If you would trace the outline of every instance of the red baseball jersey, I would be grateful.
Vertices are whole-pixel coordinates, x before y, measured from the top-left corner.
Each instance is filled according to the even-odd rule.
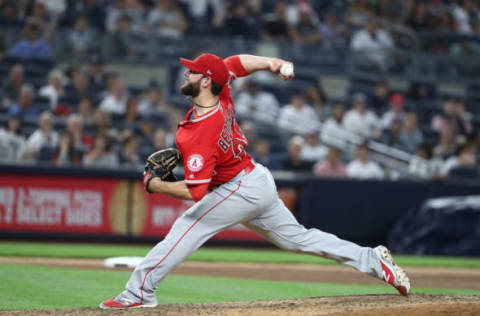
[[[231,83],[235,78],[247,75],[237,55],[224,60],[230,73],[229,83],[223,88],[217,106],[200,116],[196,115],[193,106],[187,113],[184,120],[178,124],[178,128],[176,136],[176,144],[183,158],[183,164],[185,172],[185,183],[189,186],[208,183],[210,189],[220,185],[232,179],[251,162],[251,157],[245,150],[248,141],[243,134],[235,118],[234,103],[230,95]]]

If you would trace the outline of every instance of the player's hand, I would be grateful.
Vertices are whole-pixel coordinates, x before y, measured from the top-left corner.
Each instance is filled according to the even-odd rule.
[[[284,81],[292,79],[294,77],[293,64],[293,63],[277,58],[273,58],[269,60],[270,71],[280,77]],[[292,69],[291,73],[283,73],[282,74],[281,69],[284,64],[286,64],[292,67],[291,69]]]
[[[158,177],[155,177],[151,170],[145,170],[143,173],[143,185],[146,192],[150,193],[154,193],[149,187],[151,182],[154,178],[158,178],[160,180]]]

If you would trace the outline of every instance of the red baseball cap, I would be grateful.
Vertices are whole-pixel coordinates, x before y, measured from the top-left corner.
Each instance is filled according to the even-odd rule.
[[[389,102],[394,105],[399,106],[403,106],[404,104],[404,97],[399,93],[393,93],[390,97]]]
[[[199,56],[193,61],[188,59],[180,58],[181,63],[186,67],[191,70],[202,74],[212,79],[213,81],[221,86],[223,86],[228,82],[229,78],[229,71],[222,58],[212,54],[207,53]]]

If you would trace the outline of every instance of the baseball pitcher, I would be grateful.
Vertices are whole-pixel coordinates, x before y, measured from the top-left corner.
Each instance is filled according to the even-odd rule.
[[[101,303],[100,307],[106,309],[157,307],[155,292],[159,284],[170,271],[215,234],[236,224],[241,223],[281,248],[294,252],[311,254],[331,259],[383,280],[396,288],[402,295],[407,296],[410,290],[410,282],[404,271],[394,263],[389,251],[383,245],[373,248],[363,247],[316,229],[307,229],[299,224],[278,196],[274,180],[269,170],[254,161],[245,149],[247,142],[235,118],[235,106],[230,94],[232,81],[239,77],[247,76],[257,71],[271,71],[285,81],[294,78],[293,63],[279,59],[248,55],[237,55],[224,59],[211,54],[204,54],[193,60],[179,59],[187,69],[181,92],[191,100],[193,105],[179,125],[176,138],[177,149],[166,149],[152,154],[147,160],[143,181],[146,191],[153,193],[163,193],[180,199],[195,200],[195,204],[176,220],[167,236],[151,250],[133,272],[124,291],[115,297]],[[171,171],[181,159],[186,175],[184,181],[177,181]]]

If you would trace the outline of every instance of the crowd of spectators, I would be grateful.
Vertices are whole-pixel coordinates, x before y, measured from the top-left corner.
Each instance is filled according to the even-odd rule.
[[[411,48],[402,41],[402,36],[425,31],[447,32],[474,36],[480,34],[480,10],[477,2],[472,0],[350,0],[322,1],[300,0],[156,0],[82,0],[78,1],[56,0],[0,0],[0,23],[1,27],[22,28],[21,39],[8,48],[9,53],[21,56],[52,57],[54,53],[48,41],[55,30],[71,29],[66,39],[73,54],[81,56],[87,55],[90,49],[99,45],[99,34],[111,34],[110,48],[120,54],[135,54],[135,49],[130,48],[131,37],[142,35],[148,38],[157,35],[163,38],[179,39],[185,36],[194,35],[250,39],[302,45],[319,45],[342,48],[349,47],[367,57],[364,61],[382,69],[389,67],[388,51],[394,48]],[[452,55],[479,51],[479,46],[466,41],[450,47]],[[433,43],[432,51],[440,52],[443,48]]]
[[[142,168],[145,157],[153,151],[173,145],[177,123],[183,119],[186,107],[178,105],[165,95],[167,88],[154,80],[146,87],[132,89],[119,74],[105,71],[105,60],[89,51],[98,43],[98,34],[104,32],[111,34],[112,48],[126,55],[135,54],[130,48],[129,37],[140,34],[176,39],[189,35],[215,35],[303,45],[321,45],[351,49],[358,52],[366,66],[384,70],[391,67],[387,53],[399,43],[395,39],[395,33],[428,30],[455,32],[459,34],[478,34],[479,9],[475,1],[310,1],[306,0],[286,1],[157,0],[151,1],[129,0],[107,1],[98,0],[62,1],[33,0],[19,1],[0,0],[0,25],[22,28],[21,38],[5,51],[6,55],[24,58],[39,58],[55,60],[55,52],[49,40],[53,32],[64,27],[72,28],[66,38],[74,56],[84,56],[88,63],[50,69],[39,85],[31,85],[22,63],[12,65],[1,87],[1,114],[6,118],[0,132],[0,157],[1,161],[38,162],[67,166]],[[237,115],[249,143],[248,149],[257,160],[272,169],[312,173],[318,176],[384,179],[398,174],[375,161],[369,142],[375,141],[409,154],[414,158],[400,176],[445,177],[459,169],[476,167],[479,138],[473,117],[464,100],[455,96],[445,98],[441,107],[428,119],[420,122],[419,113],[406,101],[424,96],[429,92],[396,91],[390,87],[387,80],[381,80],[369,91],[354,91],[343,101],[329,101],[319,82],[291,89],[288,101],[282,100],[255,80],[239,81],[234,86]],[[325,136],[349,135],[360,141],[354,151],[323,142]]]
[[[142,167],[145,156],[153,150],[173,145],[173,137],[177,122],[183,118],[183,110],[175,107],[166,101],[163,96],[162,87],[154,80],[142,91],[131,91],[118,74],[105,72],[102,61],[95,56],[87,67],[73,67],[66,72],[58,68],[52,69],[45,78],[45,84],[37,89],[33,86],[26,83],[23,66],[17,63],[11,67],[9,76],[1,88],[2,101],[0,109],[6,119],[0,135],[0,155],[3,161],[32,162],[42,162],[65,166],[129,167],[136,168]],[[28,125],[34,128],[26,131],[22,125]],[[44,102],[42,107],[38,105],[40,101]]]

